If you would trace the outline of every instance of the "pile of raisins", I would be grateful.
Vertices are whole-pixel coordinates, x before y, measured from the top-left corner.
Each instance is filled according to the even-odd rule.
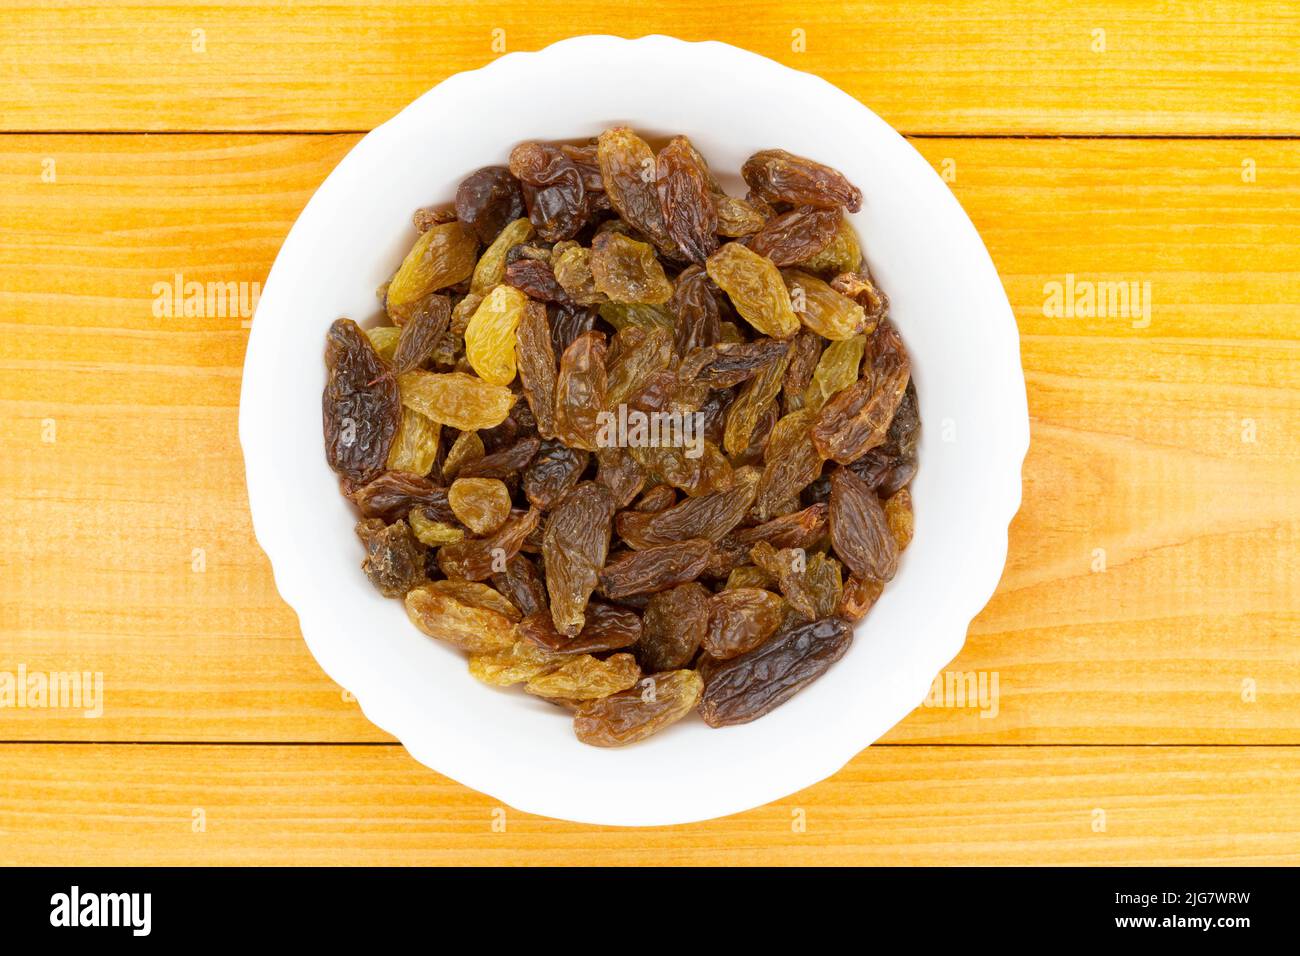
[[[823,674],[849,648],[853,624],[875,603],[912,536],[911,482],[920,422],[907,353],[845,213],[860,210],[862,193],[838,171],[779,149],[757,152],[741,168],[748,195],[729,197],[688,139],[676,136],[656,152],[630,129],[616,127],[583,145],[527,142],[513,149],[508,165],[481,168],[460,183],[453,207],[420,209],[413,219],[421,235],[381,294],[388,323],[365,331],[345,318],[328,331],[323,409],[327,459],[359,513],[365,573],[382,594],[401,599],[419,630],[468,652],[470,674],[493,686],[517,685],[572,712],[578,739],[602,747],[636,742],[696,710],[711,727],[748,722],[771,711]],[[701,428],[695,443],[610,441],[606,426],[613,411],[691,415]]]

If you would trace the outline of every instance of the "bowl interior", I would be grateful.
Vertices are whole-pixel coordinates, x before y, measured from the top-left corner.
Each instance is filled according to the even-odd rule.
[[[636,825],[686,822],[743,810],[788,795],[834,772],[919,703],[932,677],[959,651],[969,621],[989,597],[1004,564],[1007,524],[1019,502],[1019,469],[1029,436],[1015,323],[991,262],[971,224],[940,179],[909,145],[866,108],[822,80],[722,44],[585,36],[533,53],[509,55],[480,70],[451,77],[359,143],[314,196],[285,243],[268,280],[250,336],[240,423],[256,534],[272,560],[280,592],[299,614],[304,637],[328,674],[355,694],[368,716],[428,766],[525,811],[587,822]],[[693,717],[642,743],[622,750],[595,750],[575,741],[567,714],[516,690],[496,691],[468,677],[463,654],[423,637],[406,619],[401,603],[379,597],[358,569],[362,551],[352,532],[355,516],[322,457],[320,402],[324,330],[341,314],[364,322],[378,312],[375,294],[415,238],[409,215],[418,206],[450,200],[460,179],[479,166],[504,162],[517,141],[584,138],[618,123],[655,135],[688,134],[716,170],[733,173],[758,148],[781,147],[838,167],[864,191],[863,211],[851,218],[912,356],[922,418],[919,472],[914,482],[915,537],[892,584],[863,623],[848,654],[813,686],[758,722],[714,731]]]

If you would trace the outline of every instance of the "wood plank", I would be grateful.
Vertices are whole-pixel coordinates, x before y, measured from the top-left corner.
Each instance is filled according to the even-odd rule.
[[[1000,589],[950,670],[999,676],[998,717],[971,707],[922,707],[889,735],[891,741],[1018,743],[1294,743],[1300,740],[1300,613],[1295,490],[1300,473],[1300,363],[1300,143],[1252,141],[1006,141],[927,138],[916,143],[936,167],[955,170],[954,188],[990,247],[1021,325],[1034,440],[1025,469],[1025,505],[1012,528],[1009,564]],[[384,739],[314,664],[251,536],[235,425],[245,331],[239,317],[155,317],[151,308],[158,281],[260,282],[298,211],[356,136],[208,136],[11,136],[0,140],[0,439],[12,452],[0,486],[9,508],[0,550],[0,670],[100,671],[106,678],[106,708],[99,720],[62,710],[4,710],[1,737],[18,740],[374,741]],[[1044,316],[1045,284],[1066,277],[1152,283],[1152,322]],[[1097,548],[1106,549],[1106,572],[1091,571]],[[56,181],[41,182],[45,159],[55,160]],[[1256,182],[1241,180],[1245,158],[1255,161]],[[204,572],[193,571],[195,548],[204,550]]]
[[[779,802],[729,818],[674,828],[624,829],[568,824],[515,811],[424,769],[397,746],[236,746],[8,745],[0,749],[0,864],[13,865],[371,864],[548,865],[726,864],[730,865],[1175,864],[1295,864],[1300,861],[1300,750],[1289,748],[874,747],[829,780]]]
[[[1300,39],[1300,13],[1286,0],[1199,0],[1171,5],[1122,0],[998,2],[826,3],[756,0],[738,17],[733,6],[676,0],[637,5],[612,5],[594,0],[536,0],[532,3],[387,0],[342,3],[245,1],[218,5],[160,0],[125,0],[107,5],[79,0],[5,0],[6,39],[0,61],[0,127],[9,130],[352,130],[372,128],[451,73],[481,67],[505,51],[532,50],[572,35],[669,33],[690,40],[719,39],[823,76],[872,107],[896,127],[910,133],[1300,134],[1300,67],[1294,54]]]

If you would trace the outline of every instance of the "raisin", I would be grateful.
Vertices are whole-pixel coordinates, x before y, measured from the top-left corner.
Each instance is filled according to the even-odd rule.
[[[401,326],[378,326],[364,331],[378,355],[391,366],[401,334]]]
[[[400,374],[417,368],[430,358],[435,347],[449,327],[452,307],[448,296],[432,292],[412,305],[401,328],[399,338],[391,360],[391,374]]]
[[[817,414],[807,408],[785,416],[776,423],[768,440],[763,471],[756,491],[755,512],[757,519],[764,522],[777,514],[781,503],[800,493],[804,488],[820,476],[823,466],[823,459],[812,439],[811,428]]]
[[[527,616],[539,612],[549,612],[545,584],[534,563],[523,554],[516,554],[507,560],[504,571],[495,572],[491,577],[493,587],[512,603],[522,616]]]
[[[848,339],[831,343],[822,353],[811,379],[804,391],[802,404],[806,408],[815,412],[821,410],[827,400],[851,385],[858,380],[859,369],[866,345],[866,335],[856,335]]]
[[[471,318],[464,332],[466,358],[482,380],[495,385],[506,386],[514,380],[516,373],[515,333],[528,302],[527,296],[510,285],[498,285],[485,296]]]
[[[497,530],[509,516],[511,508],[510,494],[505,484],[497,478],[462,477],[455,480],[448,489],[448,501],[458,520],[477,535],[487,535]]]
[[[778,266],[788,266],[804,261],[819,253],[829,245],[836,236],[841,216],[839,209],[822,209],[804,206],[776,216],[766,222],[761,229],[750,238],[748,245],[751,250],[770,259]]]
[[[838,171],[824,165],[779,149],[770,149],[755,153],[742,165],[742,176],[751,190],[767,202],[774,203],[778,202],[827,208],[845,207],[849,212],[859,212],[863,194]]]
[[[476,261],[479,243],[474,233],[458,220],[434,226],[419,236],[388,286],[386,302],[388,310],[400,309],[432,293],[458,284],[471,277]]]
[[[868,322],[868,329],[872,329],[887,315],[889,308],[889,299],[874,283],[870,277],[851,271],[837,274],[830,284],[834,290],[852,299],[862,306]]]
[[[704,538],[717,541],[739,524],[753,504],[758,482],[758,472],[753,469],[742,469],[731,489],[688,498],[682,503],[657,513],[626,511],[618,515],[616,525],[619,536],[634,548],[641,549],[674,543],[693,538]]]
[[[673,335],[671,331],[659,326],[648,327],[628,326],[614,336],[607,354],[606,366],[607,374],[606,409],[615,409],[641,393],[652,374],[666,368],[673,357]]]
[[[600,449],[596,454],[598,464],[596,481],[609,490],[617,507],[626,507],[644,486],[647,478],[645,470],[637,460],[624,448],[611,447]]]
[[[471,675],[482,682],[494,686],[507,686],[527,681],[557,669],[572,659],[570,655],[556,653],[521,639],[507,648],[471,654],[469,658],[469,670]]]
[[[442,468],[442,473],[444,480],[453,480],[461,468],[470,463],[483,458],[485,453],[485,448],[482,440],[476,431],[462,431],[457,436],[446,455]]]
[[[883,590],[885,582],[869,577],[851,576],[844,586],[843,592],[836,613],[841,617],[852,622],[859,620],[866,614],[879,598]]]
[[[649,672],[677,669],[689,665],[704,638],[708,628],[710,601],[710,592],[697,582],[689,582],[651,595],[644,611],[642,636],[635,652],[643,669]]]
[[[711,542],[706,539],[690,539],[669,545],[628,552],[610,561],[599,573],[599,581],[602,592],[609,598],[616,599],[636,594],[656,592],[696,579],[703,571],[712,548]]]
[[[558,284],[564,291],[567,299],[579,305],[586,306],[600,305],[608,301],[606,294],[598,289],[592,267],[592,251],[584,247],[575,245],[564,249],[553,261],[552,270]]]
[[[523,292],[532,299],[542,302],[569,302],[567,294],[557,281],[550,264],[535,259],[523,258],[509,264],[506,269],[505,280],[506,284]]]
[[[681,364],[680,377],[684,380],[699,382],[713,389],[730,387],[747,381],[769,365],[787,356],[790,351],[790,342],[766,338],[761,338],[751,342],[737,344],[719,343],[707,348],[698,348],[686,355]]]
[[[457,524],[432,518],[427,510],[418,507],[410,510],[407,518],[412,531],[420,542],[431,548],[439,547],[444,544],[454,543],[464,539],[465,530]]]
[[[802,270],[825,276],[835,276],[846,273],[856,272],[862,265],[862,251],[856,232],[848,219],[844,217],[840,221],[835,237],[823,250],[797,264]]]
[[[727,237],[741,237],[751,235],[760,231],[771,214],[770,208],[764,203],[722,195],[715,195],[715,204],[718,221],[718,234]]]
[[[541,442],[539,438],[528,435],[503,448],[465,463],[461,467],[459,473],[461,477],[465,477],[506,479],[515,477],[530,464],[540,448]]]
[[[549,511],[576,486],[588,464],[590,456],[586,451],[569,448],[560,441],[543,441],[536,454],[523,472],[523,488],[528,501],[544,511]]]
[[[760,542],[751,549],[751,557],[756,565],[766,571],[774,578],[782,595],[792,608],[807,620],[828,615],[834,610],[834,604],[823,614],[818,614],[819,604],[815,590],[807,575],[809,558],[805,550],[800,548],[788,548],[777,550],[768,542]]]
[[[679,669],[643,678],[637,686],[578,706],[575,711],[574,728],[576,736],[584,743],[601,747],[623,746],[645,739],[686,716],[695,708],[703,691],[704,683],[699,674],[692,670]]]
[[[716,727],[750,722],[772,711],[818,678],[846,653],[852,639],[852,630],[847,622],[833,617],[808,623],[786,624],[772,638],[750,651],[711,666],[698,710],[707,724]]]
[[[905,488],[898,491],[884,502],[884,509],[887,522],[899,552],[905,550],[912,540],[914,527],[911,493]]]
[[[556,147],[530,142],[515,147],[510,156],[509,171],[522,181],[525,205],[530,219],[541,237],[552,242],[573,238],[588,222],[590,213],[584,177],[577,165]]]
[[[758,373],[745,384],[728,410],[724,438],[724,447],[730,455],[742,455],[750,446],[756,426],[763,415],[774,406],[781,389],[788,362],[789,352],[788,346],[786,352],[776,360],[762,367]]]
[[[364,484],[382,473],[399,426],[402,402],[397,383],[385,373],[387,368],[364,333],[350,319],[339,319],[330,327],[325,353],[327,380],[322,399],[323,421],[327,461],[337,474],[356,484]]]
[[[652,246],[635,240],[617,232],[608,232],[596,237],[593,243],[590,265],[596,289],[613,302],[658,304],[667,302],[672,296],[673,286],[666,276]]]
[[[674,255],[677,250],[664,221],[657,189],[655,156],[649,146],[630,129],[620,127],[603,131],[597,141],[597,156],[605,191],[612,206],[627,223],[646,236],[664,253]]]
[[[422,413],[431,419],[460,430],[475,430],[494,427],[505,420],[517,397],[505,386],[492,384],[462,372],[436,373],[413,371],[398,377],[401,403]]]
[[[555,405],[555,424],[557,437],[570,446],[593,451],[598,450],[597,434],[599,427],[598,416],[606,407],[607,378],[605,365],[606,337],[599,331],[588,331],[578,336],[562,355],[557,379]]]
[[[830,399],[821,410],[812,431],[813,439],[822,455],[843,464],[850,463],[885,440],[887,431],[902,400],[910,375],[910,363],[901,341],[888,322],[881,324],[869,341],[862,376],[859,380]]]
[[[866,330],[867,322],[863,308],[856,301],[841,294],[822,280],[808,273],[795,270],[786,270],[783,275],[789,290],[793,307],[803,325],[820,336],[834,341],[848,339]]]
[[[702,263],[717,247],[717,212],[710,185],[710,176],[699,155],[686,138],[678,136],[659,152],[656,163],[656,188],[665,229],[678,248],[691,262]]]
[[[799,511],[784,515],[758,525],[735,532],[736,541],[747,548],[760,541],[766,541],[778,548],[812,548],[828,529],[828,504],[816,504]]]
[[[524,202],[519,183],[506,167],[490,166],[479,169],[464,179],[457,188],[455,199],[455,211],[458,219],[473,229],[481,242],[490,243],[510,221],[518,219],[524,213]]]
[[[400,426],[388,456],[386,467],[389,471],[406,472],[420,476],[428,475],[435,463],[439,448],[441,426],[419,412],[404,407],[401,412]]]
[[[509,617],[497,611],[468,602],[447,591],[428,584],[411,590],[405,596],[405,604],[408,615],[417,628],[427,635],[472,653],[487,652],[512,647],[515,641],[515,624]]]
[[[572,637],[580,632],[584,623],[584,612],[589,598],[599,581],[599,575],[607,557],[614,504],[609,490],[593,482],[583,482],[561,500],[546,521],[542,550],[546,580],[554,626],[560,633]]]
[[[556,630],[548,612],[540,611],[520,621],[519,634],[523,639],[557,653],[572,654],[594,654],[627,648],[637,644],[643,633],[642,619],[634,610],[590,601],[584,613],[585,622],[578,636],[570,638]]]
[[[517,623],[521,618],[520,612],[506,597],[489,585],[458,579],[444,579],[428,583],[428,589],[448,594],[465,604],[494,611]]]
[[[837,468],[831,475],[831,488],[829,514],[829,529],[836,553],[857,577],[890,581],[897,568],[899,550],[884,511],[875,493],[848,468]]]
[[[724,590],[712,597],[710,605],[709,628],[702,645],[706,653],[718,660],[730,659],[759,646],[774,634],[784,619],[786,611],[786,601],[780,596],[762,588],[738,587]]]
[[[910,482],[916,470],[916,447],[919,435],[919,419],[914,388],[910,383],[887,431],[885,443],[871,450],[850,464],[850,468],[881,496],[891,496]]]
[[[503,525],[489,537],[449,543],[439,548],[436,559],[439,568],[448,577],[456,577],[481,582],[503,567],[508,559],[519,551],[540,520],[540,512],[534,509],[522,514],[512,513]]]
[[[471,283],[471,291],[480,296],[485,295],[492,289],[504,281],[507,267],[506,259],[512,250],[532,237],[534,233],[533,225],[528,218],[520,218],[507,224],[484,252],[474,270]]]
[[[706,271],[702,266],[693,265],[682,271],[677,278],[669,304],[669,308],[675,318],[675,352],[684,356],[693,349],[711,346],[718,341],[720,333],[720,311],[717,297]]]
[[[447,500],[446,490],[425,478],[401,472],[386,472],[352,492],[351,499],[364,516],[381,518],[388,522],[404,516],[412,509],[418,507],[426,508],[436,521],[455,521]]]
[[[530,693],[544,697],[563,698],[571,700],[591,700],[605,697],[633,686],[641,675],[633,654],[617,653],[603,660],[588,654],[573,656],[559,668],[528,680],[525,689]]]
[[[779,271],[772,261],[753,252],[739,243],[730,241],[709,257],[706,264],[708,275],[728,296],[738,313],[761,334],[784,339],[792,337],[799,330],[799,322],[793,311],[787,289]]]
[[[659,484],[643,492],[635,504],[635,510],[645,512],[658,512],[669,508],[677,503],[677,491],[669,484]]]
[[[380,519],[363,519],[356,527],[356,532],[367,550],[362,568],[372,584],[386,597],[403,597],[410,589],[425,581],[423,550],[416,540],[406,522],[400,520],[386,527]]]

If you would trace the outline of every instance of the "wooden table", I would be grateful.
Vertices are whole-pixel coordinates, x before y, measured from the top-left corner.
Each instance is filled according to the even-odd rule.
[[[183,4],[5,0],[0,17],[0,434],[6,450],[0,480],[0,676],[55,671],[103,673],[103,716],[66,708],[0,708],[0,862],[29,864],[224,863],[1300,863],[1300,23],[1290,2],[1012,2],[623,4],[585,0]],[[369,723],[311,659],[250,530],[236,420],[247,322],[240,314],[156,316],[157,283],[260,282],[307,197],[363,133],[448,74],[578,33],[721,38],[833,81],[878,111],[942,171],[989,245],[1020,324],[1033,434],[1003,582],[949,670],[999,680],[998,712],[936,697],[830,780],[763,809],[698,825],[640,831],[587,827],[507,811],[503,832],[496,802],[427,771]],[[1150,318],[1050,315],[1050,282],[1150,283]],[[532,96],[582,94],[580,90],[520,90],[521,110]]]

